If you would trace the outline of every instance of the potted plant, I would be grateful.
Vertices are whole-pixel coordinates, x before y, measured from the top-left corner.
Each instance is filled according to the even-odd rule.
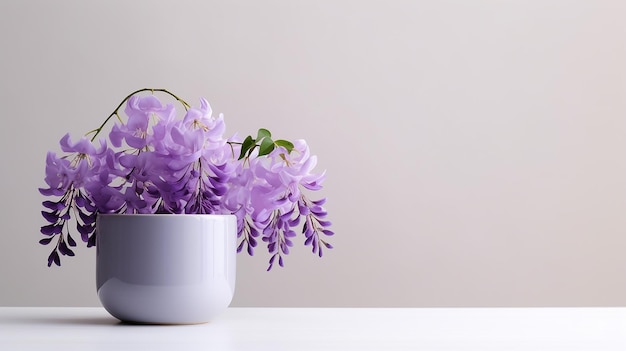
[[[67,133],[60,141],[62,156],[49,151],[46,158],[46,188],[38,189],[45,196],[43,216],[48,223],[41,227],[42,245],[54,245],[48,259],[48,266],[61,264],[60,256],[74,256],[74,227],[88,247],[97,246],[98,293],[108,311],[112,311],[102,299],[108,284],[133,279],[153,280],[113,287],[126,299],[125,305],[136,305],[138,301],[151,300],[142,309],[150,309],[174,297],[170,292],[150,297],[150,292],[132,290],[137,286],[170,287],[200,279],[206,284],[207,294],[222,294],[220,306],[229,305],[234,286],[234,252],[245,251],[252,256],[260,238],[265,244],[270,256],[267,270],[284,265],[284,256],[288,254],[297,230],[301,228],[305,245],[310,245],[313,252],[321,257],[325,248],[333,248],[324,238],[333,234],[323,206],[325,199],[311,201],[305,192],[319,190],[325,175],[312,172],[317,162],[304,140],[288,141],[274,138],[268,129],[259,128],[256,134],[241,138],[236,134],[226,138],[223,115],[214,116],[208,102],[202,98],[199,106],[192,106],[166,89],[140,89],[126,96],[100,126],[74,142]],[[152,323],[183,323],[205,321],[219,308],[210,305],[204,309],[213,311],[200,316],[166,319],[180,306],[172,305],[161,315],[149,317],[115,316],[127,320]],[[207,253],[196,252],[196,248],[208,246],[224,263],[212,263],[213,276],[223,283],[208,282],[201,265]],[[163,94],[182,106],[185,115],[178,116],[174,103],[162,103],[155,93]],[[210,237],[184,236],[195,229]],[[189,298],[198,293],[188,291],[178,298]],[[187,264],[180,263],[193,255],[197,260]],[[143,256],[149,256],[150,263],[137,261]],[[195,224],[163,222],[189,220]],[[98,139],[105,131],[110,126],[108,137]],[[177,264],[183,272],[172,271]],[[186,310],[199,309],[190,304]],[[229,291],[216,293],[216,288]],[[178,244],[182,252],[174,252]],[[210,218],[214,222],[200,223]],[[146,225],[140,221],[154,221]],[[157,253],[146,253],[152,248]],[[153,233],[166,232],[160,236]]]

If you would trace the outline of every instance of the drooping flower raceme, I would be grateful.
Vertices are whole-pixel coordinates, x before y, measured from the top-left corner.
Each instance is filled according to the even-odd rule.
[[[69,154],[63,157],[59,157],[54,153],[48,152],[46,160],[46,173],[45,182],[50,187],[40,190],[42,195],[54,197],[56,201],[47,200],[42,203],[47,210],[42,211],[43,216],[49,224],[42,226],[41,233],[48,237],[39,241],[47,246],[56,237],[56,246],[48,258],[48,267],[53,263],[60,265],[59,253],[63,255],[74,256],[74,252],[69,248],[77,245],[71,234],[68,227],[72,213],[78,214],[76,221],[77,230],[80,234],[82,239],[89,247],[95,245],[95,225],[96,209],[87,190],[93,182],[97,182],[103,169],[102,158],[108,151],[106,144],[101,141],[99,150],[88,140],[84,137],[75,143],[71,142],[70,137],[67,133],[61,140],[60,144],[63,151]]]
[[[278,257],[279,266],[283,266],[283,255],[289,254],[289,247],[293,246],[292,238],[296,236],[294,229],[300,224],[301,217],[304,217],[305,245],[312,245],[312,251],[321,257],[323,253],[322,246],[333,248],[330,244],[321,238],[319,234],[334,235],[328,228],[331,223],[324,220],[326,213],[322,207],[323,199],[314,203],[308,199],[300,189],[304,188],[314,190],[320,190],[324,175],[311,173],[317,161],[315,156],[310,156],[309,148],[304,140],[296,140],[293,150],[288,150],[284,147],[277,147],[265,157],[258,157],[251,160],[248,167],[240,167],[237,178],[240,182],[229,188],[225,196],[225,203],[234,214],[251,217],[251,223],[239,218],[245,225],[239,227],[239,235],[244,238],[237,249],[241,251],[245,245],[251,254],[256,243],[255,237],[261,232],[263,241],[267,243],[271,255],[269,270]],[[248,204],[248,208],[240,211],[239,204]]]
[[[165,89],[142,89],[129,95],[99,128],[94,130],[92,139],[82,138],[73,143],[67,134],[60,141],[63,157],[49,151],[46,160],[46,188],[40,189],[41,194],[51,198],[42,203],[46,210],[41,213],[48,223],[40,229],[46,237],[39,242],[46,245],[54,242],[55,246],[48,259],[48,266],[60,264],[60,255],[73,256],[76,243],[71,234],[74,223],[87,247],[95,246],[96,230],[95,224],[98,213],[235,214],[238,220],[239,253],[244,249],[252,255],[260,237],[267,245],[270,256],[268,271],[276,262],[283,267],[283,256],[288,254],[300,222],[306,245],[312,245],[312,251],[322,257],[323,247],[333,248],[323,237],[334,234],[327,228],[332,224],[325,220],[326,212],[322,206],[325,200],[310,201],[303,191],[320,189],[325,175],[312,172],[317,160],[312,156],[305,141],[272,140],[270,131],[260,128],[256,137],[249,136],[242,141],[236,135],[229,138],[224,137],[225,127],[223,115],[215,117],[207,101],[202,99],[199,107],[192,107]],[[169,95],[181,103],[186,111],[184,118],[178,118],[174,104],[164,104],[154,95],[140,96],[138,92],[159,91]],[[114,124],[107,138],[93,143],[111,117],[117,117],[120,121]],[[122,120],[118,110],[125,104],[126,121]]]

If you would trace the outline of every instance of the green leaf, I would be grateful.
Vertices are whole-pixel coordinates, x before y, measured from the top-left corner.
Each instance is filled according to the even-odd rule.
[[[268,137],[266,137],[262,140],[259,151],[259,156],[263,156],[269,154],[270,152],[274,150],[275,146],[273,141]]]
[[[239,159],[240,160],[245,157],[246,153],[252,148],[256,145],[256,141],[250,136],[247,136],[243,143],[242,142],[241,150],[240,154]]]
[[[265,138],[269,138],[271,137],[271,133],[269,130],[262,128],[261,127],[258,131],[257,137],[256,140],[259,141],[260,141]]]
[[[287,151],[288,153],[292,153],[291,152],[294,148],[294,144],[286,140],[276,140],[274,143],[277,145],[275,146],[284,147]]]

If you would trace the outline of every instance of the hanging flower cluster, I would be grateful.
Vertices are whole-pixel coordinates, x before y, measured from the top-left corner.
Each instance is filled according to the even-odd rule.
[[[270,256],[268,270],[276,263],[283,267],[283,256],[288,254],[300,224],[305,238],[305,245],[311,245],[313,253],[323,256],[323,248],[333,248],[324,238],[333,234],[323,206],[325,199],[311,201],[303,191],[320,189],[325,174],[313,173],[317,156],[311,156],[306,141],[273,140],[269,130],[259,128],[256,137],[249,136],[242,140],[235,135],[226,139],[223,115],[215,117],[207,101],[202,99],[198,107],[193,107],[165,89],[140,89],[126,97],[100,127],[88,133],[94,136],[72,141],[69,134],[62,137],[60,144],[63,155],[47,152],[45,181],[48,187],[39,189],[41,194],[50,198],[42,203],[46,210],[41,212],[48,224],[40,229],[46,237],[39,242],[45,245],[53,243],[54,248],[48,258],[48,265],[60,265],[60,255],[74,256],[75,241],[72,235],[73,224],[88,248],[96,244],[96,219],[99,213],[137,214],[160,213],[183,214],[234,214],[238,221],[238,253],[245,249],[252,256],[259,238],[266,243]],[[186,110],[184,117],[179,117],[173,104],[163,104],[153,93],[160,92],[175,98]],[[108,122],[115,117],[119,120],[111,128],[107,139],[95,140]],[[119,111],[125,106],[125,120]]]

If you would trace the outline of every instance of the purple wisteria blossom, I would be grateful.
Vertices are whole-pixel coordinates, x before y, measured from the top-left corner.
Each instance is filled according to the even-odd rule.
[[[48,237],[40,240],[40,243],[45,245],[55,242],[55,248],[48,257],[48,267],[53,263],[60,265],[60,254],[74,257],[74,252],[69,248],[77,245],[70,233],[69,222],[73,212],[78,215],[75,222],[77,230],[88,247],[95,245],[95,221],[97,213],[95,208],[86,189],[94,182],[98,181],[99,173],[103,167],[101,159],[108,149],[105,142],[101,141],[99,150],[88,140],[84,137],[75,143],[71,142],[70,137],[67,133],[60,141],[61,149],[69,155],[60,157],[50,151],[47,155],[46,162],[46,174],[45,181],[48,187],[40,189],[41,195],[53,197],[57,201],[47,200],[42,203],[47,210],[40,212],[49,224],[42,226],[41,233]]]
[[[59,141],[63,156],[49,151],[46,158],[46,188],[39,189],[42,195],[49,197],[43,204],[42,216],[49,223],[41,227],[41,233],[46,236],[40,244],[56,244],[48,259],[48,266],[60,264],[60,255],[75,256],[70,247],[77,246],[72,234],[74,226],[88,247],[95,245],[97,214],[104,213],[234,214],[238,220],[239,252],[245,249],[252,256],[260,238],[265,243],[270,256],[268,271],[277,263],[284,266],[284,256],[289,254],[299,226],[304,236],[304,244],[312,246],[312,252],[322,257],[324,248],[333,248],[324,238],[333,234],[323,205],[326,199],[310,201],[304,192],[320,190],[325,173],[313,173],[317,160],[304,140],[295,141],[273,140],[268,130],[259,129],[256,137],[249,136],[242,140],[236,135],[226,138],[223,115],[213,116],[209,102],[201,98],[199,107],[193,107],[165,89],[141,89],[129,95],[94,133],[92,140],[83,137],[74,143],[68,133]],[[139,93],[148,91],[164,93],[176,99],[185,109],[185,115],[180,119],[173,104],[164,104],[153,94],[144,96]],[[108,138],[94,141],[112,117],[119,118],[109,132]],[[124,104],[125,119],[121,117],[119,111]]]

